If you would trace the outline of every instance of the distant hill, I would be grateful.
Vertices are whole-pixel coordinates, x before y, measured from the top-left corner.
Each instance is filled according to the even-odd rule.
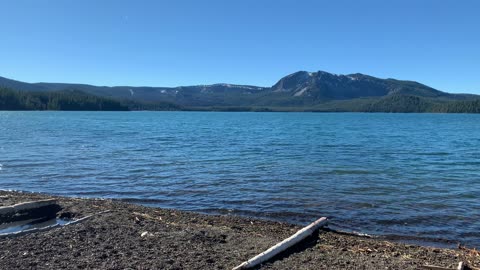
[[[194,106],[212,106],[226,103],[221,100],[224,96],[250,95],[257,93],[267,88],[252,86],[225,84],[172,87],[143,87],[121,86],[110,87],[104,86],[97,86],[82,84],[56,83],[27,83],[0,77],[0,87],[4,87],[17,90],[26,91],[37,91],[44,92],[68,90],[76,90],[91,94],[100,96],[132,101],[153,103],[156,102],[172,102],[179,105]]]
[[[246,85],[219,84],[175,87],[140,87],[120,86],[112,87],[62,83],[27,83],[0,77],[0,86],[21,91],[33,92],[79,91],[92,95],[119,100],[131,109],[160,110],[211,110],[234,111],[334,111],[389,112],[478,112],[478,102],[480,96],[469,94],[453,94],[441,91],[417,82],[392,79],[382,79],[358,73],[346,75],[338,75],[322,71],[314,72],[300,71],[284,77],[271,87],[262,87]]]

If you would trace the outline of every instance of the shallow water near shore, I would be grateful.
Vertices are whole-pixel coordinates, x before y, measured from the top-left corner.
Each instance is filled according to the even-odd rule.
[[[4,235],[22,232],[34,229],[41,229],[49,227],[56,225],[60,225],[62,226],[71,221],[67,219],[58,218],[54,219],[44,220],[39,221],[35,220],[31,220],[27,221],[10,223],[1,224],[0,227],[0,236],[6,234]]]
[[[370,234],[392,235],[445,240],[480,247],[480,139],[480,115],[450,114],[278,113],[158,112],[0,112],[0,189],[13,189],[71,196],[115,198],[147,205],[211,213],[244,215],[304,224],[320,216],[330,216],[334,228],[357,231]]]

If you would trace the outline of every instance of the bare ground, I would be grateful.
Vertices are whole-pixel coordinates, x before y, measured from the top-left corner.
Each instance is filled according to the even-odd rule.
[[[63,208],[59,216],[78,218],[107,210],[111,212],[96,215],[92,218],[80,223],[50,230],[17,237],[0,239],[0,269],[230,269],[273,245],[301,229],[296,225],[232,216],[205,215],[181,211],[146,207],[109,200],[66,198],[37,194],[0,191],[0,206],[26,201],[50,198],[57,198]],[[480,255],[476,250],[462,249],[445,249],[388,242],[369,238],[332,232],[327,229],[319,232],[305,241],[263,265],[258,269],[417,269],[426,264],[455,268],[459,261],[464,261],[471,267],[480,267]]]

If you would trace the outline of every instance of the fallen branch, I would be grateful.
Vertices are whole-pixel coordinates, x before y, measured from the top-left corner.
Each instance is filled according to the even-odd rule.
[[[449,268],[436,266],[430,265],[423,265],[422,268],[432,270],[464,270],[465,265],[464,262],[459,262],[457,268]]]
[[[263,252],[252,258],[233,268],[233,270],[248,269],[256,266],[262,263],[267,261],[282,252],[296,244],[312,234],[321,227],[327,223],[327,218],[323,217],[303,228],[293,235]]]
[[[100,212],[90,215],[84,217],[70,222],[66,223],[64,226],[76,224],[91,218],[94,216],[99,215],[105,213],[111,212],[111,210],[107,210]]]

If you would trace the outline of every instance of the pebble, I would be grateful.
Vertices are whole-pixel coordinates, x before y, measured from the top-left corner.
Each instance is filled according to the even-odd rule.
[[[153,234],[146,231],[144,232],[142,232],[140,236],[143,237],[148,237],[153,236]]]

